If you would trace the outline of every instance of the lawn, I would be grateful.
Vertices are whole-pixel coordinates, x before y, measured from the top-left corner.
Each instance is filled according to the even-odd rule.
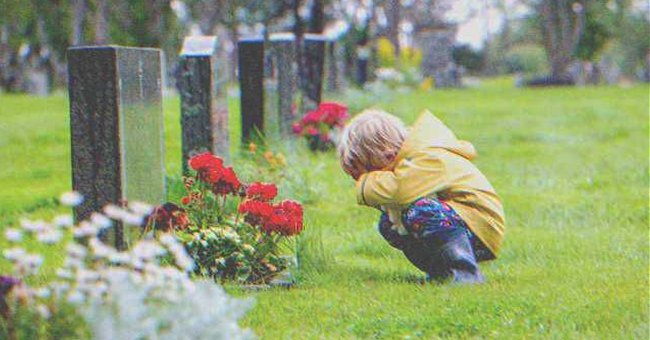
[[[314,155],[299,151],[289,157],[293,170],[286,186],[304,183],[311,189],[306,207],[305,262],[297,288],[289,290],[278,289],[252,293],[228,287],[236,295],[252,296],[257,301],[243,323],[262,338],[430,338],[434,337],[553,338],[648,338],[648,173],[648,87],[621,88],[613,87],[562,89],[520,89],[489,82],[476,89],[399,93],[354,92],[342,97],[355,112],[367,106],[379,106],[400,116],[410,124],[422,109],[431,109],[462,138],[473,142],[479,152],[478,165],[501,195],[506,209],[506,240],[499,260],[481,265],[488,283],[477,286],[442,286],[418,283],[422,275],[381,239],[374,226],[379,213],[355,205],[352,181],[340,170],[334,152]],[[70,155],[67,100],[63,95],[44,99],[0,94],[0,225],[15,225],[20,215],[47,216],[61,211],[54,198],[70,188]],[[165,102],[167,170],[173,181],[180,169],[178,99],[172,98]],[[48,254],[56,263],[57,249],[47,249]],[[231,109],[237,110],[237,100],[231,101]],[[6,270],[6,263],[0,261],[0,271]]]

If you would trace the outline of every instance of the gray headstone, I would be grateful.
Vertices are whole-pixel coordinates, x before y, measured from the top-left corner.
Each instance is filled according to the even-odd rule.
[[[246,143],[259,134],[263,134],[264,130],[264,63],[265,59],[264,52],[264,39],[261,37],[252,37],[248,38],[243,38],[238,41],[238,60],[240,89],[242,133],[242,142]]]
[[[99,211],[107,204],[120,204],[125,201],[141,201],[153,204],[162,203],[165,198],[165,185],[163,156],[164,152],[161,80],[161,53],[159,49],[145,48],[131,48],[115,46],[90,46],[68,48],[69,93],[70,97],[73,189],[81,193],[86,200],[75,209],[76,220],[87,219],[93,211]],[[114,244],[119,249],[125,249],[125,243],[122,226],[118,225],[114,228]]]
[[[421,65],[421,69],[424,76],[435,78],[435,87],[455,87],[459,85],[459,81],[453,60],[452,53],[456,32],[455,28],[446,28],[444,29],[437,29],[418,32],[416,38],[416,44],[423,50],[423,60]]]
[[[273,55],[273,64],[275,68],[276,89],[277,97],[275,103],[271,103],[271,111],[267,115],[278,117],[279,128],[281,135],[287,135],[291,133],[293,123],[297,118],[297,113],[299,102],[299,94],[297,90],[298,77],[295,44],[295,36],[291,33],[275,33],[270,36],[270,42]]]
[[[230,140],[229,139],[226,76],[218,63],[223,62],[217,58],[217,39],[213,36],[192,36],[185,38],[180,55],[178,87],[180,92],[181,104],[182,148],[183,173],[187,171],[187,161],[193,154],[209,151],[225,159],[229,159]]]
[[[303,94],[303,111],[311,110],[317,107],[321,101],[325,62],[325,44],[327,39],[324,35],[314,34],[305,34],[303,42],[304,68],[304,78],[301,85]]]

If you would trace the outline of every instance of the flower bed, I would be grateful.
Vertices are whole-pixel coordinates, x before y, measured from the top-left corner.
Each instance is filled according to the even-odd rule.
[[[308,112],[301,120],[293,124],[293,130],[294,134],[305,137],[312,151],[325,151],[331,149],[334,145],[335,139],[332,133],[337,129],[342,128],[349,117],[347,106],[333,102],[322,102],[316,110]]]
[[[247,184],[241,182],[232,168],[224,166],[222,159],[209,153],[202,153],[190,159],[189,166],[192,170],[192,174],[183,178],[186,194],[178,204],[167,203],[155,209],[146,223],[145,231],[164,232],[173,231],[182,241],[196,264],[195,273],[221,281],[232,281],[247,284],[266,284],[291,264],[291,257],[282,254],[282,245],[292,245],[292,238],[303,230],[303,210],[300,204],[291,200],[275,201],[278,192],[275,184],[258,182]]]

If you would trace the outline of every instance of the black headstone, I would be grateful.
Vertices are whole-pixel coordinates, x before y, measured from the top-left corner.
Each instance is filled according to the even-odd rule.
[[[283,136],[291,133],[291,128],[293,123],[297,118],[297,113],[299,102],[299,95],[297,89],[298,78],[295,45],[295,36],[291,33],[276,33],[270,35],[270,42],[273,55],[273,64],[275,68],[276,89],[277,97],[275,105],[271,105],[272,109],[268,114],[278,117],[280,132]]]
[[[245,143],[258,135],[264,133],[264,70],[265,72],[264,39],[261,37],[252,37],[248,38],[243,38],[238,41],[238,58],[240,89],[242,133],[242,141]]]
[[[153,204],[161,203],[165,199],[163,119],[162,112],[161,69],[161,53],[159,49],[110,46],[89,46],[68,48],[69,94],[70,98],[73,189],[84,195],[84,202],[75,209],[75,216],[78,221],[88,218],[92,212],[101,210],[107,204],[120,204],[126,201],[141,201]],[[122,226],[118,224],[114,229],[112,241],[118,249],[125,249],[125,243]],[[110,235],[104,234],[105,240]]]
[[[217,59],[217,38],[213,36],[192,36],[185,38],[180,55],[178,87],[180,92],[181,102],[182,151],[183,171],[187,172],[187,161],[193,154],[208,151],[228,160],[230,145],[229,139],[227,98],[226,89],[226,76],[218,63],[223,62]]]
[[[325,36],[317,34],[305,34],[303,42],[304,68],[304,74],[305,79],[301,82],[303,94],[303,108],[305,111],[314,109],[320,104],[321,100],[324,76],[325,44],[327,40]]]

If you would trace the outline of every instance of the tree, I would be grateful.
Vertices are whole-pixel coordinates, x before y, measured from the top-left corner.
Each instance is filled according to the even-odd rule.
[[[584,5],[580,2],[571,2],[567,0],[542,0],[537,4],[536,9],[541,21],[542,26],[543,42],[550,64],[551,76],[555,78],[561,78],[566,77],[567,68],[572,60],[585,25]]]

